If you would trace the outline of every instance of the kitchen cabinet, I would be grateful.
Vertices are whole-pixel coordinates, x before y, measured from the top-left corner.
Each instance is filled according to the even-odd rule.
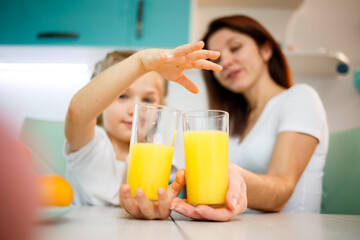
[[[137,0],[132,2],[132,11],[131,15],[134,16],[130,22],[129,34],[131,35],[130,42],[132,46],[154,47],[175,47],[189,42],[189,24],[190,4],[190,0]]]
[[[272,34],[279,44],[284,47],[284,53],[286,56],[292,72],[294,76],[314,76],[331,77],[348,73],[350,62],[347,56],[343,52],[322,49],[318,50],[308,51],[292,49],[287,51],[287,46],[290,45],[287,41],[287,32],[291,27],[293,21],[305,0],[278,0],[274,1],[264,0],[224,0],[220,1],[214,0],[193,0],[191,21],[191,41],[201,39],[209,23],[214,19],[222,16],[231,15],[242,14],[250,16],[262,23]]]
[[[171,47],[188,42],[189,8],[189,0],[85,0],[19,0],[2,2],[0,10],[0,44],[43,45],[70,45],[103,46],[146,47],[154,46],[161,47]]]

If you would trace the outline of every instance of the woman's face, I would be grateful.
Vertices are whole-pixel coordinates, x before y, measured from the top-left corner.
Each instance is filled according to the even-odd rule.
[[[223,70],[220,72],[213,72],[215,77],[224,88],[236,93],[242,93],[258,82],[264,74],[268,72],[267,67],[267,61],[270,59],[272,52],[271,48],[265,43],[263,47],[259,48],[255,41],[247,35],[227,28],[223,28],[215,32],[209,39],[207,44],[209,49],[220,51],[221,55],[216,61],[223,66]]]

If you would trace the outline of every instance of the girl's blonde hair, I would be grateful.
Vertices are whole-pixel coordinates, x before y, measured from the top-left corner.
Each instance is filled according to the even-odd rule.
[[[108,68],[124,60],[129,57],[135,53],[135,51],[115,51],[108,53],[104,59],[100,61],[99,61],[95,64],[93,72],[91,76],[91,79],[95,78],[95,77]],[[162,101],[161,104],[164,104],[164,100],[167,94],[168,82],[168,81],[164,79],[163,82],[163,86],[162,91],[159,92],[163,95],[161,97]],[[97,118],[97,125],[103,126],[102,118],[102,114],[100,114]]]

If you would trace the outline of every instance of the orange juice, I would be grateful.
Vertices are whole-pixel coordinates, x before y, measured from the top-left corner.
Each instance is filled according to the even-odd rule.
[[[131,192],[134,197],[136,196],[135,190],[139,188],[143,189],[148,199],[154,201],[158,200],[157,190],[161,187],[166,190],[168,185],[171,169],[172,159],[174,150],[173,146],[145,143],[137,143],[135,144],[131,144],[130,149],[130,158],[127,177],[127,182],[130,186]]]
[[[228,132],[205,130],[184,131],[184,140],[186,171],[187,193],[188,202],[192,204],[222,205],[225,204],[225,198],[228,186]]]

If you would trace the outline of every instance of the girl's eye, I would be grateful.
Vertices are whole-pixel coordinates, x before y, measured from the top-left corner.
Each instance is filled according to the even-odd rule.
[[[127,97],[127,95],[123,94],[119,96],[119,99],[126,99]]]
[[[144,97],[143,102],[147,103],[151,103],[154,101],[150,98],[145,98]]]

